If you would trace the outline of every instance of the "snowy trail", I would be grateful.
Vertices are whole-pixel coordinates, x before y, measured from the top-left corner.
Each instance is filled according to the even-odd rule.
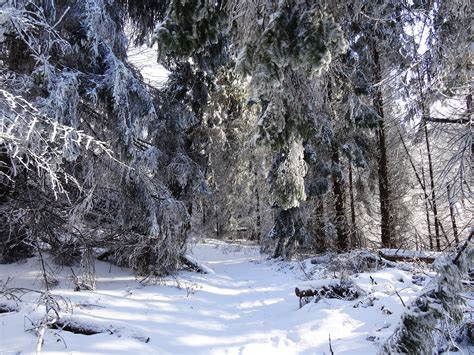
[[[365,354],[376,353],[377,348],[374,342],[366,340],[368,335],[383,338],[392,332],[401,311],[396,299],[379,291],[378,299],[384,300],[383,305],[393,311],[393,315],[383,315],[379,307],[354,308],[354,302],[338,300],[325,300],[298,308],[298,301],[294,294],[294,287],[304,279],[303,274],[297,263],[278,263],[262,259],[255,247],[239,247],[213,241],[195,246],[192,251],[192,256],[214,270],[215,274],[178,273],[176,280],[169,278],[164,285],[143,286],[127,271],[98,261],[98,289],[93,292],[72,292],[69,284],[63,283],[54,292],[70,299],[75,305],[73,317],[82,321],[111,329],[113,334],[107,333],[88,336],[62,331],[61,336],[67,346],[54,335],[55,331],[49,329],[44,346],[45,351],[68,353],[73,352],[215,354],[231,353],[260,354],[330,353],[328,339],[331,334],[333,351],[337,354]],[[32,352],[35,347],[35,335],[23,332],[25,312],[11,315],[0,315],[0,350]],[[11,264],[0,268],[2,278],[8,274],[13,275],[18,286],[31,284],[36,276],[35,262],[30,260],[23,268],[30,268],[30,274]],[[398,269],[389,273],[381,271],[373,277],[393,283],[407,275]],[[400,294],[407,299],[414,295],[414,290],[408,288]],[[360,282],[368,281],[369,275],[360,274]],[[34,312],[27,317],[35,317]]]

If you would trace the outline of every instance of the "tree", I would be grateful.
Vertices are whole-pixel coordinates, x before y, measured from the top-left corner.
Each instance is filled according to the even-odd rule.
[[[455,201],[462,201],[465,183],[464,172],[470,170],[465,160],[469,145],[470,134],[462,126],[468,122],[464,118],[468,111],[468,106],[464,104],[469,95],[469,49],[469,36],[464,25],[469,21],[459,10],[468,6],[466,2],[461,1],[451,3],[440,1],[432,4],[418,5],[406,4],[406,30],[401,34],[407,54],[414,64],[405,74],[400,86],[399,92],[404,94],[405,105],[408,119],[415,125],[414,141],[415,146],[419,147],[423,136],[422,156],[418,158],[406,148],[407,154],[414,156],[412,164],[425,197],[427,228],[431,248],[433,248],[429,211],[433,215],[435,246],[438,251],[456,241],[457,231],[456,222],[452,223],[455,216],[453,208]],[[448,224],[453,225],[452,232],[454,240],[450,241]],[[448,223],[442,214],[450,210]],[[415,164],[422,164],[427,162],[427,167],[420,166],[418,173]],[[449,206],[445,208],[443,202],[445,196]],[[424,171],[427,171],[426,182]]]
[[[67,1],[57,5],[54,1],[20,2],[2,8],[1,42],[2,72],[2,84],[15,98],[21,93],[26,101],[51,123],[40,132],[51,141],[44,149],[49,150],[62,140],[66,140],[63,150],[53,149],[54,163],[44,168],[41,160],[30,160],[10,176],[15,182],[4,206],[9,206],[6,210],[23,216],[21,222],[30,240],[38,247],[40,241],[52,247],[52,253],[69,259],[88,254],[83,251],[99,246],[109,249],[117,263],[129,266],[144,274],[159,274],[169,272],[177,268],[189,227],[189,218],[185,198],[206,188],[199,166],[188,155],[188,136],[197,122],[196,114],[159,92],[152,91],[141,82],[139,74],[127,63],[124,24],[128,16],[127,10],[134,14],[136,9],[125,5],[112,7],[100,1]],[[95,149],[86,155],[81,154],[80,143],[89,137],[95,142],[109,141],[116,160],[104,160]],[[61,174],[49,184],[53,189],[45,189],[43,174],[30,174],[30,172],[48,170]],[[8,117],[15,113],[10,106],[2,105],[2,113]],[[6,151],[10,160],[18,156],[11,149]],[[73,180],[81,189],[74,189],[70,184]],[[54,202],[46,204],[57,191]],[[2,208],[2,218],[9,218]],[[28,131],[18,130],[19,137]],[[15,167],[7,160],[8,169]],[[54,187],[64,185],[63,191]],[[2,144],[10,144],[3,139]]]
[[[196,3],[191,0],[186,8],[175,2],[171,2],[165,19],[157,32],[160,53],[170,57],[195,58],[198,65],[211,71],[215,66],[205,64],[216,57],[214,50],[220,54],[217,58],[225,58],[226,48],[231,49],[236,58],[236,70],[246,76],[250,76],[250,101],[260,103],[261,111],[258,126],[258,141],[271,146],[275,153],[270,175],[270,181],[274,207],[280,209],[275,226],[279,225],[278,218],[296,220],[297,212],[283,212],[297,207],[306,197],[304,189],[305,163],[303,157],[303,141],[307,139],[314,125],[310,106],[306,100],[311,93],[303,89],[311,90],[308,74],[320,72],[330,63],[332,54],[345,50],[345,43],[342,33],[330,15],[326,13],[320,4],[309,5],[302,1],[286,1],[277,4],[265,1],[248,6],[247,2],[236,1],[227,3],[225,7],[220,3]],[[286,238],[293,241],[297,236],[277,233],[281,228],[274,228],[271,235],[277,239]],[[289,255],[278,247],[274,256]],[[291,247],[291,243],[280,240],[279,244]],[[259,21],[255,22],[254,15],[258,15]],[[199,16],[206,12],[205,20]],[[300,37],[302,41],[293,41]]]

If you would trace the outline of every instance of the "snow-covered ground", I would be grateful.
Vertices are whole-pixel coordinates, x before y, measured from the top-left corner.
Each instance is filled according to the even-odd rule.
[[[300,353],[317,354],[330,353],[329,336],[334,354],[374,354],[383,340],[392,333],[404,308],[395,290],[407,305],[429,278],[413,278],[413,273],[395,268],[357,274],[354,278],[357,287],[371,296],[363,295],[356,300],[323,299],[316,303],[309,303],[300,308],[294,289],[298,285],[309,285],[308,276],[329,278],[334,277],[320,265],[314,265],[309,262],[276,262],[261,256],[256,247],[207,240],[190,247],[191,256],[215,272],[206,274],[181,272],[156,284],[142,285],[130,271],[104,262],[97,261],[97,290],[74,292],[70,268],[54,269],[54,274],[60,282],[53,292],[69,301],[72,311],[63,319],[105,332],[94,335],[75,334],[65,330],[49,329],[45,333],[43,351],[59,353],[120,353],[241,354],[291,354]],[[37,339],[35,331],[27,331],[44,316],[45,308],[33,306],[40,294],[26,293],[17,307],[19,311],[0,314],[0,353],[35,352]],[[37,258],[31,258],[26,263],[0,265],[0,276],[3,284],[10,278],[7,286],[40,290],[42,286]]]

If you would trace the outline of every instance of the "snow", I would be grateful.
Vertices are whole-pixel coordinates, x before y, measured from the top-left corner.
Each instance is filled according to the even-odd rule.
[[[190,256],[211,270],[207,275],[183,271],[152,284],[145,285],[128,270],[97,260],[97,290],[74,292],[69,268],[52,267],[54,275],[61,283],[52,291],[72,304],[72,312],[64,313],[63,319],[103,333],[93,335],[74,334],[65,330],[47,329],[42,351],[60,353],[121,353],[252,354],[256,353],[285,354],[305,353],[316,354],[329,354],[329,337],[335,354],[375,354],[383,340],[393,333],[404,308],[396,292],[407,305],[423,287],[412,282],[412,273],[394,268],[353,275],[353,282],[367,294],[354,301],[335,299],[323,299],[316,303],[308,303],[300,309],[298,299],[294,293],[295,286],[310,283],[314,285],[325,284],[317,278],[334,279],[334,272],[330,274],[319,265],[312,265],[310,260],[289,262],[269,260],[261,256],[257,247],[207,240],[190,246]],[[27,330],[44,316],[44,307],[34,305],[40,294],[28,292],[18,305],[19,312],[0,313],[0,351],[15,352],[34,352],[37,340],[35,333]],[[42,289],[38,260],[32,257],[25,263],[0,265],[0,276],[3,284],[10,278],[7,287],[23,287],[36,290]],[[307,274],[314,275],[315,281],[307,281]],[[79,276],[81,271],[78,266],[75,271]]]

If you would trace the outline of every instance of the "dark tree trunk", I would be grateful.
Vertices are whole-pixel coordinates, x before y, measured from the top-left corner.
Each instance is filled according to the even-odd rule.
[[[325,228],[324,211],[324,201],[322,196],[315,199],[316,203],[315,214],[315,221],[314,225],[315,227],[314,233],[315,237],[314,241],[315,243],[315,248],[317,252],[322,252],[326,251],[327,247],[326,242]]]
[[[351,222],[351,229],[350,238],[351,246],[354,247],[361,247],[360,242],[357,237],[356,215],[355,214],[355,202],[353,184],[353,174],[352,163],[353,162],[349,161],[349,188],[350,200]]]
[[[349,237],[348,235],[346,218],[345,213],[345,200],[344,187],[340,162],[339,154],[337,146],[333,145],[332,150],[332,158],[333,170],[332,177],[333,191],[335,202],[335,217],[337,236],[337,247],[338,251],[346,251],[348,248],[348,241]]]
[[[202,208],[202,225],[204,229],[206,222],[206,220],[205,205],[206,204],[202,202],[201,204]]]
[[[452,226],[454,238],[454,239],[457,246],[459,244],[459,240],[457,227],[456,222],[454,210],[454,204],[452,201],[450,187],[449,183],[447,186],[447,194],[450,212],[450,215]]]
[[[11,169],[12,163],[8,154],[7,153],[6,148],[4,144],[0,144],[0,203],[5,199],[10,192],[12,188],[12,182],[6,177],[10,177],[11,173]]]
[[[285,210],[279,210],[277,217],[276,215],[275,223],[271,232],[272,237],[278,240],[277,245],[273,254],[274,258],[282,257],[284,259],[289,259],[294,252],[297,240],[301,240],[303,238],[304,228],[299,214],[300,212],[298,207]]]
[[[254,176],[255,178],[255,189],[256,209],[256,240],[260,242],[261,238],[261,223],[260,202],[260,198],[258,186],[258,175],[257,166],[255,166]]]
[[[273,254],[273,258],[277,258],[282,257],[287,253],[285,250],[285,241],[289,236],[287,232],[287,228],[291,225],[291,210],[281,210],[278,214],[276,218],[275,223],[272,232],[278,239],[277,245]]]
[[[385,134],[385,117],[383,103],[383,97],[381,87],[377,85],[373,104],[380,118],[377,129],[378,148],[379,152],[378,157],[379,198],[380,199],[381,221],[381,240],[383,248],[390,248],[394,246],[394,233],[391,221],[391,212],[390,195],[388,171],[388,162],[386,141]],[[376,43],[372,43],[372,47],[374,64],[374,71],[375,79],[378,84],[382,79],[382,71],[378,51],[376,47]]]
[[[335,221],[337,237],[336,244],[337,251],[347,251],[349,244],[349,238],[346,218],[345,213],[345,197],[344,184],[339,154],[339,146],[337,141],[333,137],[331,148],[332,172],[332,185],[334,197]],[[327,84],[327,97],[329,108],[331,105],[332,99],[332,82],[329,76]],[[337,116],[335,111],[333,111],[333,121],[337,122]]]
[[[219,213],[217,207],[215,207],[215,220],[216,234],[216,238],[219,239],[220,237],[220,230],[219,217]]]
[[[432,204],[432,208],[434,217],[435,237],[436,243],[436,250],[441,252],[439,220],[437,208],[435,188],[434,179],[433,166],[432,161],[431,150],[430,146],[427,126],[427,122],[425,118],[425,111],[424,113],[423,122],[423,126],[428,158],[428,163],[430,183]],[[428,115],[429,117],[429,112]]]
[[[433,238],[431,230],[431,225],[429,213],[429,197],[426,190],[426,186],[425,175],[423,166],[422,165],[421,170],[422,178],[424,195],[424,199],[426,214],[427,227],[428,231],[429,239],[430,250],[433,250],[434,246],[433,242]]]

